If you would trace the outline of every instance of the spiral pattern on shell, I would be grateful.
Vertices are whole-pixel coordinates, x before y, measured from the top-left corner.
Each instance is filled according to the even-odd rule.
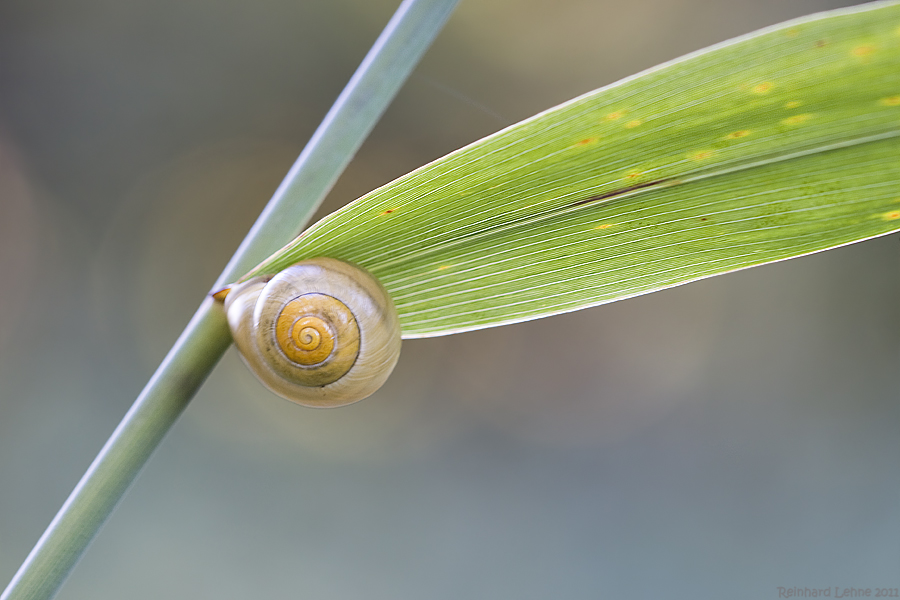
[[[396,311],[388,294],[376,279],[358,267],[332,258],[315,258],[295,264],[270,279],[256,278],[234,287],[224,300],[228,321],[236,344],[246,363],[268,388],[286,398],[307,406],[339,406],[351,403],[370,395],[382,385],[397,362],[400,348],[400,326]]]

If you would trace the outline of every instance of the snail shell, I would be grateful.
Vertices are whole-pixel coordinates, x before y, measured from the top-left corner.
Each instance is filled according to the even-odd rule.
[[[269,389],[285,398],[306,406],[333,407],[353,403],[370,395],[384,383],[398,360],[401,344],[399,319],[390,296],[377,280],[359,267],[331,258],[316,258],[303,261],[289,267],[270,279],[254,278],[232,288],[225,298],[225,309],[235,343],[248,366]]]

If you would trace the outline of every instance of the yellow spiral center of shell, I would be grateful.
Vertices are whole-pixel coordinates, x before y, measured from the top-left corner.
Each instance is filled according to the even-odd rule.
[[[285,353],[292,361],[302,365],[308,366],[320,363],[330,356],[334,348],[334,333],[328,323],[318,317],[310,316],[304,316],[291,323],[291,314],[286,315],[283,311],[277,326],[277,338],[280,346]]]
[[[304,385],[319,386],[336,381],[352,367],[359,353],[360,341],[359,327],[354,316],[347,306],[328,294],[308,293],[293,299],[284,306],[277,318],[275,326],[275,338],[278,346],[287,359],[305,371]]]

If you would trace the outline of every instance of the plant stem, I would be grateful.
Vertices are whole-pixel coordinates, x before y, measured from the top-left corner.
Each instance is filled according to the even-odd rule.
[[[232,342],[222,310],[208,296],[26,559],[2,595],[0,600],[47,599],[53,597],[133,480]],[[218,279],[213,290],[235,280],[261,260],[282,246],[304,227],[446,21],[459,0],[404,0],[333,106]]]
[[[81,555],[157,446],[231,343],[231,338],[223,313],[211,298],[207,298],[199,309],[50,524],[3,594],[3,600],[52,598]]]
[[[217,281],[216,288],[233,282],[261,261],[279,249],[301,231],[298,221],[304,226],[315,211],[359,148],[403,83],[449,17],[459,0],[404,0],[302,152]]]

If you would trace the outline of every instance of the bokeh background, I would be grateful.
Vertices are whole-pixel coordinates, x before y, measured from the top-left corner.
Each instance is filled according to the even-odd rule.
[[[777,598],[777,587],[900,587],[900,239],[895,235],[819,255],[767,266],[565,316],[444,338],[408,341],[389,384],[365,402],[337,410],[305,410],[267,393],[230,350],[107,523],[59,595],[59,599],[150,598]],[[396,0],[4,0],[0,5],[0,584],[5,585],[147,380],[397,5]],[[323,214],[426,162],[559,102],[690,51],[796,16],[846,4],[838,0],[465,0],[323,206]]]

